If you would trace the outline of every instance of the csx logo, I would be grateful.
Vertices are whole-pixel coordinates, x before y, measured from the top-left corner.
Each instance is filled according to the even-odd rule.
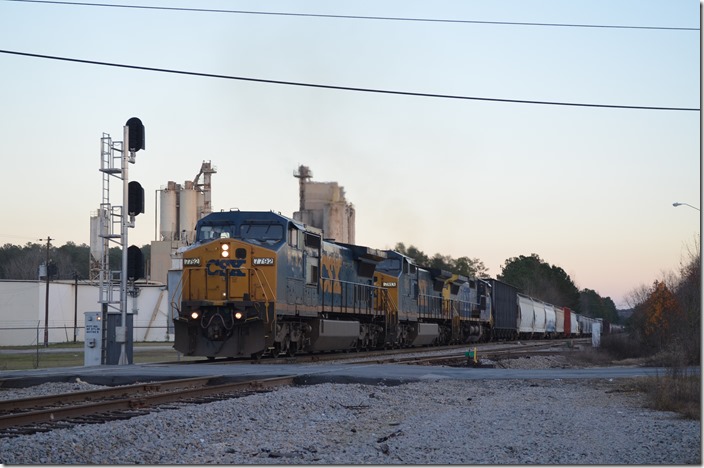
[[[245,272],[240,269],[246,260],[243,259],[221,259],[217,260],[209,260],[206,265],[206,271],[208,275],[214,275],[225,276],[229,273],[229,276],[246,276]]]

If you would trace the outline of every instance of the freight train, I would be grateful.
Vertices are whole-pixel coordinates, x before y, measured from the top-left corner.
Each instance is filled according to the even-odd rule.
[[[575,336],[587,330],[587,317],[582,329],[579,315],[565,308],[558,308],[523,295],[510,285],[491,279],[470,278],[443,270],[421,266],[401,253],[326,240],[320,230],[274,212],[233,211],[210,213],[197,222],[195,243],[182,251],[183,268],[178,286],[180,299],[173,300],[175,349],[185,355],[206,357],[275,356],[312,352],[422,346],[506,339]]]

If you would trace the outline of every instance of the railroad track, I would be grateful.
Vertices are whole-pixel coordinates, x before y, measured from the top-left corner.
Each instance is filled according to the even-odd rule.
[[[239,397],[259,392],[268,391],[275,387],[292,384],[295,376],[290,376],[224,383],[221,376],[203,377],[139,384],[102,389],[10,400],[0,400],[0,438],[44,432],[80,424],[90,424],[101,423],[138,416],[162,409],[173,408],[175,404],[197,404]]]
[[[182,361],[167,364],[182,364],[186,365],[201,364],[256,364],[267,365],[321,363],[331,361],[336,361],[353,363],[364,362],[387,363],[432,363],[436,361],[442,361],[443,358],[464,357],[464,353],[469,349],[476,347],[483,357],[509,357],[513,355],[519,356],[531,351],[536,351],[562,345],[570,341],[575,343],[588,342],[588,339],[554,339],[521,343],[515,342],[498,342],[444,346],[440,347],[400,348],[385,350],[338,352],[309,354],[303,354],[292,356],[263,358],[254,360],[247,358],[229,358],[210,360]],[[405,357],[409,355],[426,354],[433,353],[438,357]]]
[[[436,354],[432,356],[402,356],[398,357],[392,356],[382,356],[378,359],[371,361],[377,363],[398,363],[420,365],[437,365],[441,364],[450,365],[472,365],[469,361],[467,354],[466,354],[469,349],[475,350],[480,359],[509,359],[515,357],[520,357],[552,349],[558,350],[565,343],[561,341],[542,341],[528,343],[503,345],[471,346],[461,346],[461,352],[450,350],[446,353]]]
[[[254,359],[248,358],[229,358],[201,359],[185,361],[174,361],[164,362],[160,364],[194,365],[198,364],[217,365],[226,363],[235,365],[240,364],[254,364],[269,365],[314,363],[330,361],[364,359],[379,356],[405,354],[416,352],[465,349],[468,345],[448,345],[450,346],[419,348],[398,348],[381,350],[363,351],[352,350],[336,352],[315,353],[297,354],[293,356],[266,357]]]
[[[0,438],[47,431],[79,424],[100,423],[121,419],[126,419],[167,408],[175,408],[174,404],[196,404],[248,395],[254,392],[267,391],[273,387],[293,384],[295,376],[290,376],[234,382],[225,382],[222,376],[211,376],[146,383],[78,392],[10,400],[0,400]],[[466,350],[476,348],[472,345],[449,346],[444,349],[431,348],[390,350],[384,353],[373,352],[316,355],[263,361],[277,364],[335,360],[344,364],[373,363],[397,363],[421,365],[469,365]],[[526,343],[493,343],[476,345],[478,355],[482,358],[502,359],[528,355],[563,346],[565,341],[552,340]]]

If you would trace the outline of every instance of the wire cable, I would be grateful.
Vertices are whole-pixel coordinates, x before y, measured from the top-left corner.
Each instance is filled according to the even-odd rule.
[[[273,84],[335,90],[421,97],[481,101],[511,103],[581,107],[645,110],[676,111],[699,111],[699,108],[619,105],[545,101],[508,99],[438,94],[354,87],[276,80],[206,73],[149,67],[64,57],[30,53],[0,49],[0,53],[21,56],[95,65],[183,75]]]
[[[50,4],[76,6],[84,6],[118,8],[176,11],[260,15],[302,17],[373,20],[423,22],[499,25],[536,26],[551,27],[596,28],[625,29],[660,30],[689,31],[700,31],[700,28],[676,27],[644,26],[612,25],[579,24],[499,21],[465,20],[445,19],[415,18],[375,16],[322,14],[304,13],[276,12],[197,8],[152,6],[96,3],[88,2],[72,2],[53,0],[2,0],[12,2]]]

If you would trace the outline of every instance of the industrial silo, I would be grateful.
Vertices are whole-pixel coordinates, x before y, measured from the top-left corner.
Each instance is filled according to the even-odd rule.
[[[192,243],[195,239],[195,228],[198,217],[198,192],[196,191],[192,182],[186,182],[184,187],[179,193],[179,227],[181,235],[180,239],[188,243]]]
[[[177,240],[178,226],[177,210],[178,190],[181,186],[169,180],[167,188],[162,188],[160,196],[160,234],[163,240],[168,241]]]

